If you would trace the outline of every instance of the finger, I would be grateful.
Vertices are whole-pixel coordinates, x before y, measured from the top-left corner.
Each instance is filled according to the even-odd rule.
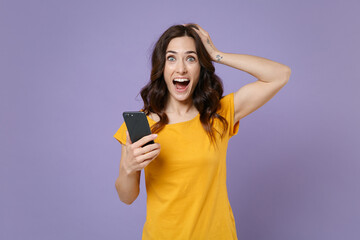
[[[143,162],[140,164],[139,165],[140,168],[143,169],[155,159],[156,158],[148,160],[147,160]]]
[[[203,42],[206,40],[206,35],[205,35],[197,29],[193,27],[192,29],[195,31]]]
[[[194,28],[193,28],[195,31],[199,36],[203,42],[207,42],[209,38],[210,42],[211,41],[210,36],[201,31]]]
[[[148,160],[152,160],[159,155],[160,151],[159,149],[155,150],[154,150],[137,157],[136,156],[136,161],[139,163],[141,163]]]
[[[199,28],[198,30],[199,26],[197,24],[193,24],[191,23],[189,24],[183,24],[183,26],[188,27],[189,27],[189,26],[197,32],[199,32]]]
[[[193,28],[196,30],[205,35],[205,36],[209,34],[202,28],[202,27],[197,24],[193,24],[199,29]]]
[[[128,131],[126,131],[126,145],[128,145],[132,144]]]
[[[146,146],[140,148],[136,148],[135,152],[134,150],[134,155],[137,156],[139,156],[155,150],[160,149],[160,144],[158,143],[153,143],[155,144],[150,144]]]
[[[134,148],[142,147],[143,145],[152,140],[156,139],[157,135],[158,134],[152,134],[145,136],[133,144]]]

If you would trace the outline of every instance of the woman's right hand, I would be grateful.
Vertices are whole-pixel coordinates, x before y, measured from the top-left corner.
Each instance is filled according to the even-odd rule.
[[[152,140],[156,139],[157,134],[152,134],[144,137],[137,141],[133,143],[131,142],[128,131],[126,132],[127,138],[125,148],[125,157],[122,165],[126,173],[130,175],[134,173],[143,169],[159,155],[160,151],[160,144],[158,143],[150,144],[146,146],[142,147],[143,145]]]

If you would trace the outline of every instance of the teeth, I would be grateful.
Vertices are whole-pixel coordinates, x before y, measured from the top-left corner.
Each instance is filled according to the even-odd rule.
[[[181,82],[191,81],[188,79],[174,79],[174,81]]]

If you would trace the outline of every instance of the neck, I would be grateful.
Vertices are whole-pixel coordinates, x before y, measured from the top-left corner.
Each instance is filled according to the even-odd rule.
[[[178,101],[170,97],[167,102],[165,109],[166,113],[171,113],[179,115],[184,115],[198,110],[196,108],[193,104],[193,102],[191,98],[185,101]]]

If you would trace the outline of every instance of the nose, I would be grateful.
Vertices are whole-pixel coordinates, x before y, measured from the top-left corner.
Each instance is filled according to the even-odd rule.
[[[187,72],[187,68],[185,63],[182,61],[178,61],[176,68],[176,71],[181,74],[183,74]]]

